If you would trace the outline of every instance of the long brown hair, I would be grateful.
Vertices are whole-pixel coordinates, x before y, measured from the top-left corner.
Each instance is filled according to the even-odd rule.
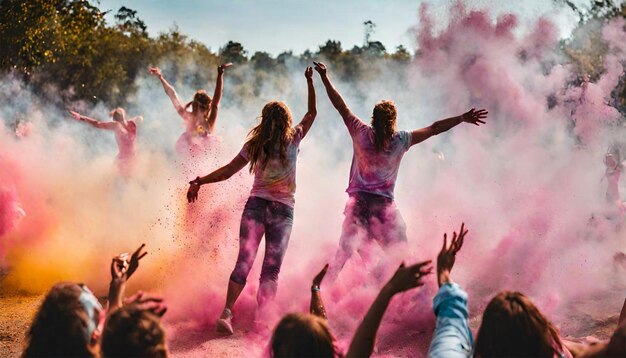
[[[286,161],[286,155],[287,147],[293,136],[292,119],[291,113],[287,105],[282,102],[273,101],[266,104],[262,111],[261,122],[248,133],[247,149],[250,165],[250,173],[254,172],[258,169],[264,169],[273,151],[278,145],[280,159],[284,164]]]
[[[191,105],[192,111],[194,115],[199,111],[207,111],[204,119],[207,120],[210,113],[209,109],[212,101],[212,98],[207,94],[205,90],[198,90],[194,95],[193,100],[185,105],[185,110],[187,110]]]
[[[562,343],[557,330],[554,326],[539,310],[528,297],[519,292],[503,291],[494,297],[487,306],[484,312],[482,323],[479,329],[474,348],[474,357],[486,358],[491,357],[552,357],[563,350]]]
[[[58,283],[50,289],[33,320],[26,336],[27,344],[21,357],[92,357],[96,356],[89,345],[91,339],[86,335],[90,319],[83,305],[80,301],[81,289],[76,283]]]
[[[131,304],[120,308],[111,313],[107,319],[103,332],[101,343],[101,349],[103,357],[139,357],[164,358],[168,357],[168,352],[166,344],[165,333],[158,317],[152,313],[135,305]]]
[[[387,147],[391,138],[396,130],[396,124],[397,110],[393,101],[383,100],[376,104],[373,110],[371,125],[374,131],[374,143],[377,151],[382,151]]]
[[[276,327],[271,338],[270,348],[271,350],[270,355],[272,358],[287,357],[328,357],[333,358],[342,356],[337,348],[335,344],[335,339],[326,321],[316,316],[309,314],[292,313],[283,317]]]

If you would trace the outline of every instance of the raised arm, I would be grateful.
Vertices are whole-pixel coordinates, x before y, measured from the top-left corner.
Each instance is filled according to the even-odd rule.
[[[313,70],[311,67],[307,67],[305,71],[305,77],[307,82],[308,98],[308,107],[307,112],[299,124],[302,128],[303,132],[304,137],[313,124],[317,114],[316,105],[316,100],[315,87],[314,89],[312,74],[313,76]]]
[[[396,294],[423,285],[422,278],[432,272],[431,261],[430,260],[407,267],[402,263],[394,275],[381,290],[362,321],[354,335],[349,348],[346,358],[357,357],[369,357],[373,351],[376,335],[382,319],[392,297]]]
[[[223,78],[224,70],[232,65],[232,63],[226,63],[218,66],[218,71],[214,95],[211,102],[211,111],[207,120],[207,125],[210,132],[212,132],[217,118],[219,105],[222,96],[223,90]]]
[[[327,318],[325,307],[321,296],[320,287],[322,281],[324,277],[328,270],[329,265],[327,263],[322,270],[317,274],[313,280],[311,288],[311,292],[310,313],[326,320]]]
[[[414,145],[423,141],[433,136],[447,131],[463,122],[471,123],[477,126],[485,123],[482,119],[486,119],[488,112],[484,109],[476,111],[473,107],[470,111],[458,116],[440,120],[427,127],[412,131],[411,136],[411,145]]]
[[[186,112],[184,107],[181,103],[176,91],[170,83],[166,81],[166,80],[162,74],[160,69],[157,67],[153,67],[149,68],[149,73],[157,77],[158,77],[163,87],[165,92],[170,99],[178,114],[185,119],[184,117]]]
[[[189,203],[197,201],[198,193],[201,185],[218,182],[226,180],[246,166],[248,162],[243,156],[238,154],[235,158],[232,159],[230,163],[222,167],[203,177],[198,177],[194,180],[190,181],[190,185],[187,196]]]
[[[314,62],[315,66],[315,70],[319,73],[326,90],[329,98],[331,102],[343,118],[345,124],[350,128],[350,123],[347,122],[351,118],[356,118],[349,108],[340,94],[329,79],[326,66],[320,62]]]
[[[119,255],[113,258],[111,265],[111,274],[112,278],[109,289],[108,298],[108,311],[110,312],[123,305],[123,299],[127,280],[130,278],[139,266],[139,260],[146,256],[148,252],[142,252],[142,251],[146,244],[142,244],[129,258],[127,253]]]
[[[94,119],[80,114],[74,111],[68,111],[74,119],[87,123],[99,129],[114,130],[119,128],[120,123],[113,121],[105,122]]]

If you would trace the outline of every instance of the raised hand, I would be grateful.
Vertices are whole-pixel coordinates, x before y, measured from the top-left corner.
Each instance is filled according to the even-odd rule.
[[[315,69],[320,75],[321,76],[322,76],[326,75],[327,71],[327,67],[323,63],[314,61]]]
[[[450,246],[447,246],[447,234],[444,234],[443,246],[438,256],[437,263],[438,282],[440,286],[444,283],[450,282],[449,275],[454,265],[456,256],[463,244],[465,236],[468,232],[465,228],[463,222],[459,232],[460,233],[454,232]]]
[[[124,305],[135,305],[141,309],[150,311],[157,316],[162,317],[166,313],[167,309],[166,305],[163,303],[163,299],[161,297],[148,295],[141,291],[125,300]]]
[[[128,267],[126,271],[127,278],[130,278],[134,272],[135,272],[139,265],[139,260],[146,256],[148,252],[142,252],[142,251],[146,244],[142,244],[131,256],[130,260],[128,263]]]
[[[161,78],[162,76],[162,74],[160,68],[156,67],[150,67],[149,69],[149,73],[157,77]]]
[[[194,180],[189,182],[190,186],[187,193],[187,198],[189,203],[192,203],[196,201],[198,197],[198,193],[200,188],[199,177]]]
[[[73,118],[80,121],[81,119],[81,115],[77,112],[69,110],[70,111],[68,111]]]
[[[311,80],[312,79],[313,71],[312,67],[308,66],[310,67],[307,67],[304,73],[305,76],[307,80]]]
[[[316,287],[319,288],[323,279],[325,276],[328,270],[329,266],[329,264],[326,264],[322,270],[315,276],[312,282],[312,287]]]
[[[462,117],[464,122],[470,123],[474,124],[478,126],[481,124],[485,124],[486,122],[481,119],[483,119],[487,118],[488,111],[484,109],[481,109],[477,111],[473,107],[471,110],[463,114]]]
[[[404,261],[399,267],[392,278],[388,281],[387,285],[393,294],[399,293],[413,288],[422,286],[424,284],[422,278],[427,275],[432,273],[431,259],[427,261],[421,262],[408,267],[405,266]]]
[[[226,68],[233,66],[233,64],[231,63],[226,63],[218,66],[218,74],[222,74]]]

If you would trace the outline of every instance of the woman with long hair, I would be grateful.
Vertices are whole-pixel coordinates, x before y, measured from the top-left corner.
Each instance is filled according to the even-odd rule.
[[[229,280],[225,307],[217,323],[217,330],[229,334],[233,334],[232,321],[232,308],[244,287],[258,249],[262,236],[265,235],[265,252],[257,297],[259,309],[276,294],[278,276],[290,236],[293,221],[294,195],[296,187],[296,162],[300,143],[311,127],[316,116],[316,104],[311,67],[307,67],[305,73],[308,91],[308,110],[299,124],[292,128],[292,117],[289,109],[285,103],[273,101],[266,104],[262,111],[261,122],[249,132],[247,140],[239,154],[228,164],[203,177],[199,177],[191,181],[187,196],[189,202],[195,202],[201,185],[224,181],[249,164],[249,171],[255,175],[253,186],[242,215],[239,238],[240,244],[237,262]]]
[[[218,113],[218,109],[223,90],[223,78],[224,70],[232,65],[232,63],[226,63],[217,67],[217,79],[213,98],[210,97],[205,90],[199,90],[195,93],[192,101],[183,106],[174,88],[164,77],[158,67],[150,67],[149,72],[160,80],[165,92],[168,96],[177,112],[185,123],[185,132],[181,135],[176,143],[176,150],[182,155],[194,155],[202,147],[202,143],[213,134]]]
[[[104,319],[104,311],[98,300],[85,285],[72,283],[58,283],[50,289],[34,318],[30,328],[27,333],[27,342],[22,357],[97,357],[97,346]]]
[[[136,153],[137,122],[142,122],[144,117],[138,116],[127,119],[126,111],[119,107],[110,112],[112,120],[107,122],[94,119],[80,114],[74,111],[69,111],[72,117],[77,120],[87,123],[99,129],[114,131],[115,137],[118,147],[119,152],[116,158],[120,172],[124,175],[129,175],[133,164]]]
[[[353,146],[353,156],[347,192],[349,196],[344,212],[345,217],[342,228],[342,232],[334,263],[330,267],[329,277],[333,281],[354,251],[358,251],[366,265],[372,263],[368,253],[368,246],[375,240],[386,252],[403,249],[407,242],[406,225],[394,203],[394,188],[400,164],[404,154],[413,146],[435,135],[445,132],[462,123],[470,123],[477,126],[483,124],[488,112],[484,110],[471,110],[461,115],[437,121],[429,126],[409,132],[396,130],[397,109],[393,101],[384,100],[376,104],[373,110],[371,125],[365,123],[352,112],[328,77],[326,65],[315,62],[315,70],[319,73],[331,102],[341,116],[351,137]]]
[[[480,358],[495,357],[571,357],[571,354],[564,344],[560,337],[557,329],[540,311],[527,296],[519,292],[503,291],[495,296],[489,303],[484,311],[481,325],[478,331],[474,347],[474,357]]]

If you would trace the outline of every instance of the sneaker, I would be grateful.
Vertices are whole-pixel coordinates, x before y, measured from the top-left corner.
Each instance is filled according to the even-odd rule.
[[[231,311],[230,310],[225,308],[222,314],[222,316],[226,316],[226,318],[219,318],[216,322],[216,331],[220,333],[224,333],[228,335],[232,335],[234,332],[232,325],[232,320],[233,316]]]

